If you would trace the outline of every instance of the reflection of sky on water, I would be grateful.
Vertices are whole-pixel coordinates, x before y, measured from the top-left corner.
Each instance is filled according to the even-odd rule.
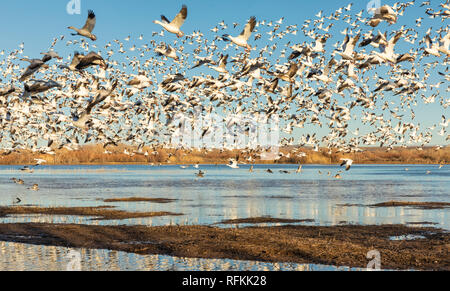
[[[137,165],[127,166],[115,165],[111,166],[45,166],[37,169],[31,174],[18,171],[20,167],[4,166],[0,167],[0,204],[9,206],[17,196],[22,199],[22,203],[43,206],[90,206],[113,205],[122,210],[135,211],[167,211],[186,214],[182,216],[172,216],[121,220],[97,221],[85,217],[55,216],[17,216],[0,219],[1,222],[18,222],[35,221],[98,224],[134,224],[157,225],[174,223],[179,224],[209,224],[231,219],[261,216],[296,219],[315,219],[315,224],[332,225],[345,222],[367,224],[420,222],[425,221],[437,223],[438,227],[450,229],[449,211],[445,209],[427,210],[406,207],[384,208],[374,208],[359,206],[341,206],[345,204],[359,204],[366,205],[393,200],[402,201],[440,201],[449,202],[450,172],[448,165],[439,170],[437,165],[412,166],[396,165],[379,166],[375,165],[356,165],[348,172],[344,172],[342,181],[333,178],[340,168],[336,166],[304,166],[301,174],[295,174],[296,165],[256,165],[254,173],[249,173],[247,165],[242,165],[240,169],[230,169],[222,165],[203,166],[199,167],[206,172],[205,178],[199,179],[194,176],[196,170],[192,168],[182,169],[178,166],[155,166]],[[177,200],[171,203],[128,202],[106,203],[101,200],[108,198],[137,197],[172,198]],[[17,185],[10,181],[11,177],[22,178],[26,185]],[[37,182],[41,191],[34,192],[26,188]],[[280,174],[281,169],[290,170],[291,174]],[[265,172],[266,168],[271,168],[275,174]],[[431,174],[424,174],[429,170]]]
[[[439,169],[437,165],[366,165],[356,165],[348,172],[341,173],[343,180],[337,180],[332,177],[341,169],[337,166],[323,166],[305,165],[301,174],[295,174],[296,165],[256,165],[253,173],[248,172],[249,166],[242,165],[240,169],[230,169],[222,165],[199,166],[206,173],[205,178],[199,179],[193,174],[199,170],[191,168],[182,169],[178,166],[115,165],[111,166],[45,166],[38,168],[32,174],[20,172],[18,166],[0,166],[0,205],[11,205],[16,197],[20,197],[23,205],[56,206],[90,206],[113,205],[122,210],[135,211],[169,211],[185,215],[119,220],[92,220],[93,217],[37,215],[16,215],[0,219],[0,223],[46,222],[51,223],[75,223],[99,225],[112,224],[162,225],[171,224],[212,224],[227,219],[267,216],[292,219],[314,219],[314,222],[301,223],[307,225],[334,225],[342,223],[371,224],[426,222],[435,223],[435,227],[450,229],[449,209],[426,210],[407,207],[375,208],[360,206],[395,200],[399,201],[450,202],[450,166]],[[183,270],[209,270],[233,268],[257,270],[276,269],[273,264],[254,263],[223,260],[186,260],[163,256],[141,256],[108,251],[85,251],[84,259],[88,269],[153,269],[164,270],[174,266]],[[2,258],[0,269],[33,269],[34,261],[50,255],[55,256],[67,249],[7,243],[2,243],[2,251],[7,253],[12,263],[14,254],[19,255],[18,248],[22,248],[30,253],[29,257],[23,257],[21,261],[32,260],[16,267],[9,265],[6,257]],[[104,203],[103,198],[144,197],[178,199],[171,203],[128,202]],[[61,269],[62,259],[50,260],[44,258],[36,265],[46,269]],[[326,269],[331,267],[295,265],[282,268],[305,268]],[[18,185],[10,181],[12,177],[24,179],[26,185]],[[26,188],[37,182],[41,190],[34,192]],[[280,173],[281,168],[292,172],[288,174]],[[269,167],[274,171],[273,175],[266,172]],[[101,263],[93,259],[101,256]],[[111,257],[110,263],[103,257]],[[348,204],[355,206],[342,206]]]
[[[237,270],[244,271],[305,271],[358,270],[357,268],[339,267],[311,264],[277,263],[272,263],[215,259],[180,258],[160,255],[139,255],[122,252],[105,250],[71,249],[61,247],[47,246],[36,246],[32,245],[7,242],[0,242],[0,271],[17,270],[37,271],[41,270],[56,271],[62,271],[67,270],[68,264],[75,261],[69,257],[69,251],[76,251],[80,253],[80,264],[70,265],[76,267],[71,270],[94,271],[113,271],[117,270],[126,271],[140,270],[155,271],[233,271]]]

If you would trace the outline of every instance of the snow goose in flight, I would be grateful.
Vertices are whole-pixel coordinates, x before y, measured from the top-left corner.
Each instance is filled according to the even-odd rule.
[[[59,60],[60,60],[64,59],[58,55],[55,51],[51,50],[49,52],[41,53],[41,54],[45,56],[41,59],[44,61],[47,61],[53,59],[51,58],[55,58]]]
[[[26,61],[30,63],[30,64],[26,69],[22,75],[19,80],[22,82],[26,80],[41,68],[49,69],[49,65],[45,64],[53,58],[63,59],[58,55],[58,54],[53,51],[51,51],[46,53],[40,53],[44,55],[41,59],[31,59],[23,58],[19,60],[24,61]]]
[[[398,18],[397,16],[397,12],[393,8],[388,5],[384,5],[379,8],[373,8],[370,10],[374,12],[374,16],[369,20],[368,24],[373,27],[377,27],[379,23],[384,20],[388,22],[389,24],[393,24],[397,22]]]
[[[43,165],[41,164],[48,162],[46,160],[42,159],[33,159],[36,161],[35,166],[36,166]]]
[[[344,41],[343,48],[343,52],[337,52],[337,54],[341,56],[343,59],[348,60],[354,60],[354,51],[356,44],[358,41],[360,37],[360,34],[359,34],[354,37],[350,38],[348,34],[347,34]]]
[[[15,88],[11,86],[6,89],[1,89],[0,92],[0,97],[6,97],[15,92],[16,90]]]
[[[109,67],[108,66],[103,58],[98,54],[94,52],[90,52],[89,54],[85,55],[78,53],[80,52],[75,52],[71,63],[69,66],[65,65],[60,65],[59,68],[68,69],[72,71],[81,71],[91,66],[99,65],[99,66],[105,70]]]
[[[250,45],[247,42],[256,25],[256,19],[254,16],[250,18],[244,29],[239,36],[235,37],[233,37],[225,33],[222,37],[223,40],[232,42],[238,46],[246,48],[247,51],[250,51],[251,49]]]
[[[341,167],[345,165],[346,168],[344,169],[347,171],[349,170],[353,162],[353,160],[349,159],[341,159],[342,161],[341,166],[340,164]]]
[[[228,56],[228,54],[226,55],[221,55],[220,58],[219,62],[217,66],[212,66],[208,64],[209,67],[220,73],[228,74],[228,72],[226,68]]]
[[[176,53],[176,51],[171,45],[161,44],[155,48],[155,52],[156,52],[158,56],[165,56],[172,59],[177,60],[179,59]]]
[[[138,89],[144,89],[150,87],[153,83],[145,74],[144,72],[141,72],[137,75],[133,75],[134,78],[127,83],[127,85],[132,86]]]
[[[438,48],[439,52],[440,52],[447,55],[448,58],[450,55],[450,31],[449,29],[447,33],[441,40]]]
[[[76,34],[72,32],[72,35],[80,35],[88,38],[96,42],[97,38],[92,32],[95,26],[96,22],[96,17],[93,11],[92,10],[88,10],[88,16],[85,25],[80,29],[78,29],[72,26],[68,27],[68,28],[73,30],[77,32]]]
[[[36,94],[41,93],[56,87],[61,88],[63,87],[58,83],[52,80],[47,81],[43,80],[30,80],[34,82],[33,84],[29,85],[25,83],[24,86],[24,91],[22,97],[23,98],[25,98],[31,96],[32,94]]]
[[[177,35],[177,37],[182,37],[184,34],[180,29],[184,22],[187,17],[187,6],[183,5],[181,10],[171,22],[163,15],[161,15],[161,21],[157,20],[154,21],[155,24],[159,24],[160,25],[166,30]]]
[[[94,107],[102,102],[113,93],[119,83],[116,79],[112,84],[110,89],[107,89],[97,90],[97,94],[93,100],[89,102],[89,103],[84,111],[79,115],[74,115],[74,120],[72,123],[74,126],[83,129],[88,129],[88,123],[91,118],[91,112]]]
[[[234,169],[235,169],[239,168],[238,163],[239,162],[235,159],[230,159],[229,165],[228,163],[227,166]]]
[[[198,60],[195,65],[190,68],[190,70],[201,66],[205,64],[211,64],[216,65],[216,63],[212,60],[210,56],[208,57],[204,57],[194,56],[194,58]]]
[[[380,45],[380,49],[381,53],[375,52],[375,54],[384,60],[393,63],[397,63],[398,55],[394,53],[394,49],[395,45],[398,41],[403,35],[403,31],[400,31],[395,34],[395,36],[391,38],[388,42],[386,46],[382,45]]]
[[[437,43],[433,43],[431,39],[429,34],[428,33],[425,37],[426,48],[424,50],[426,54],[431,55],[438,57],[440,57],[441,56],[438,48],[439,47]]]

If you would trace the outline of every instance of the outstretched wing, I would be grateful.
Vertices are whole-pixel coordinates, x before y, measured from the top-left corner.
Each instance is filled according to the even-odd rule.
[[[170,24],[179,28],[183,25],[184,22],[187,17],[187,6],[185,5],[183,5],[181,10],[180,11],[173,20]]]
[[[161,15],[161,18],[162,22],[167,23],[167,24],[171,22],[163,15]]]
[[[82,29],[83,30],[85,30],[89,32],[92,32],[95,26],[96,22],[96,17],[93,11],[91,10],[89,10],[88,13],[88,17],[84,26]]]
[[[324,70],[324,74],[327,75],[328,75],[330,71],[335,64],[337,64],[336,60],[333,58],[332,58],[327,65]]]
[[[219,66],[221,66],[225,67],[227,63],[228,55],[228,54],[224,56],[222,54],[219,61]]]
[[[240,37],[243,37],[247,41],[253,31],[255,27],[256,23],[256,18],[253,16],[252,16],[246,25],[243,31],[241,32]]]

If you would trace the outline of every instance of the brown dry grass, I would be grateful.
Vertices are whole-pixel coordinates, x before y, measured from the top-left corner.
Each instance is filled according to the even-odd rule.
[[[70,151],[66,149],[55,150],[56,155],[40,154],[25,150],[7,155],[0,155],[0,165],[29,165],[34,163],[35,158],[45,159],[48,165],[107,164],[147,164],[151,163],[158,164],[192,164],[196,163],[205,164],[222,164],[227,163],[229,159],[239,156],[240,162],[245,162],[249,155],[238,150],[222,151],[217,149],[208,151],[198,150],[184,150],[144,147],[143,152],[149,152],[148,157],[139,152],[131,156],[123,153],[125,149],[131,153],[136,149],[123,145],[107,149],[113,154],[104,154],[105,149],[100,145],[86,145],[75,151]],[[291,153],[289,158],[283,157],[277,161],[263,161],[257,159],[255,163],[262,164],[276,163],[289,164],[334,164],[339,163],[341,158],[352,158],[355,164],[429,164],[448,163],[450,159],[450,147],[446,146],[440,150],[430,147],[420,151],[415,148],[395,148],[389,151],[382,148],[363,148],[364,152],[352,153],[328,153],[329,149],[320,149],[317,153],[309,148],[295,148],[296,152],[306,152],[306,157],[298,157],[294,151],[294,147],[287,147],[280,150],[284,155]]]

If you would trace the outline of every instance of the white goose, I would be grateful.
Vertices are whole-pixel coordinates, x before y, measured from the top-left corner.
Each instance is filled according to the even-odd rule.
[[[438,48],[438,50],[442,53],[447,55],[448,58],[450,55],[450,30],[448,30],[447,34],[442,38],[441,39],[440,44]]]
[[[221,73],[227,74],[228,72],[226,68],[228,56],[228,54],[226,55],[221,55],[220,58],[219,62],[217,66],[215,66],[207,65],[212,69],[213,69],[218,72]]]
[[[428,33],[425,37],[426,48],[424,50],[427,54],[439,57],[441,56],[439,51],[439,47],[437,43],[433,43],[431,39],[429,34]]]
[[[226,165],[229,167],[235,169],[239,168],[238,163],[239,162],[235,159],[230,159],[230,163]]]
[[[173,33],[177,35],[177,37],[181,37],[185,35],[184,34],[180,29],[184,22],[187,17],[187,6],[183,5],[181,10],[171,22],[163,15],[161,15],[161,21],[157,20],[154,21],[155,24],[159,24],[160,25],[166,30],[171,33]]]
[[[222,37],[223,40],[232,42],[238,46],[246,48],[247,51],[250,51],[251,49],[250,45],[247,42],[256,25],[256,19],[254,16],[250,18],[244,29],[239,36],[235,37],[233,37],[225,33]]]
[[[177,55],[176,49],[175,49],[170,45],[163,44],[155,48],[155,52],[156,52],[158,56],[165,56],[172,59],[177,60],[179,59]]]
[[[92,32],[95,26],[96,22],[96,17],[93,11],[89,9],[88,13],[88,17],[84,26],[80,29],[78,29],[72,26],[68,27],[68,28],[76,31],[77,33],[71,35],[80,35],[89,38],[94,41],[98,39],[97,38]]]
[[[353,162],[353,160],[349,159],[340,159],[343,161],[340,166],[344,166],[345,164],[346,168],[345,170],[347,171],[351,169],[350,168]]]
[[[358,41],[360,37],[360,34],[359,34],[352,38],[350,38],[348,34],[347,34],[344,41],[343,48],[343,52],[337,52],[337,54],[341,56],[343,59],[348,60],[354,60],[354,51],[356,44]]]
[[[388,22],[389,24],[393,24],[397,22],[398,18],[397,13],[394,9],[396,8],[394,5],[394,8],[389,6],[390,5],[384,5],[379,8],[374,8],[370,10],[374,12],[374,14],[373,18],[367,23],[371,26],[374,27],[378,26],[379,23],[384,20]]]
[[[380,49],[381,53],[375,52],[376,56],[377,55],[385,61],[393,63],[396,63],[398,55],[394,54],[394,49],[395,45],[398,41],[403,35],[403,31],[400,31],[396,33],[396,35],[389,40],[387,46],[381,45],[380,44]]]

